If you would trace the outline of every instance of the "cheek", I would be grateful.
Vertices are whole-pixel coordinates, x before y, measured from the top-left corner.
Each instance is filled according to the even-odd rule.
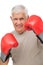
[[[23,27],[25,23],[25,22],[26,21],[22,21]]]
[[[14,27],[17,23],[18,22],[13,21],[13,22]]]

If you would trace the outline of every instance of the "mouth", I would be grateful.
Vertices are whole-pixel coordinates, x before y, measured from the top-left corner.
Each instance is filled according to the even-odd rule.
[[[18,28],[24,27],[22,26],[24,25],[20,24],[15,26]]]

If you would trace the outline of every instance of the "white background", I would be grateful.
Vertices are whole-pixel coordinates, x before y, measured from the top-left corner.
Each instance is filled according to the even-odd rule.
[[[10,19],[10,15],[12,7],[19,4],[22,5],[24,5],[28,10],[28,14],[30,15],[34,14],[39,15],[42,19],[43,21],[43,0],[0,0],[0,42],[2,37],[5,33],[10,32],[13,30],[14,30],[12,22]],[[12,63],[11,58],[8,65],[12,65]]]

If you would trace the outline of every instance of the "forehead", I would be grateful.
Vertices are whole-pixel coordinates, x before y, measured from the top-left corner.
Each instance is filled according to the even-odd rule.
[[[12,17],[20,18],[21,17],[26,17],[25,13],[21,12],[17,13],[13,12],[15,13],[12,13]]]

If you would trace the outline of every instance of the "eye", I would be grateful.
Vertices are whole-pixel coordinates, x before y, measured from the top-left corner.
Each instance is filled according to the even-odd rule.
[[[13,18],[13,20],[19,20],[17,18]]]

